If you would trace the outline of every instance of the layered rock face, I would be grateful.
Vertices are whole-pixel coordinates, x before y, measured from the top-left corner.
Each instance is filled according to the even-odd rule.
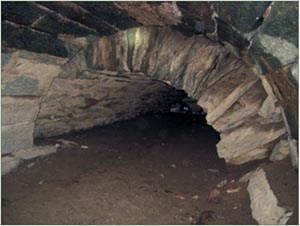
[[[2,106],[1,104],[2,113],[1,150],[2,154],[8,153],[25,148],[29,148],[33,146],[33,135],[35,124],[42,98],[48,90],[54,77],[58,76],[61,70],[60,65],[64,63],[66,59],[44,55],[39,55],[34,53],[30,53],[26,51],[14,51],[12,52],[2,53],[2,58],[6,59],[2,62],[2,66],[1,70],[2,74]]]
[[[2,154],[13,152],[23,149],[32,148],[34,137],[48,137],[82,129],[86,129],[124,119],[132,118],[138,115],[150,112],[161,112],[166,110],[170,104],[183,97],[183,92],[178,91],[166,83],[155,80],[141,73],[128,73],[88,70],[81,71],[77,70],[75,74],[66,67],[70,63],[68,59],[50,56],[45,54],[38,54],[25,51],[14,51],[1,54],[6,60],[2,65]]]
[[[77,59],[78,62],[85,61],[88,67],[96,70],[129,71],[142,72],[156,79],[167,81],[176,88],[185,90],[189,96],[197,100],[199,105],[207,111],[207,121],[220,133],[221,139],[217,146],[219,156],[232,164],[241,164],[252,160],[265,158],[278,139],[286,133],[280,110],[273,98],[274,94],[268,88],[265,78],[260,78],[256,75],[239,59],[223,47],[200,36],[187,37],[169,28],[143,27],[120,32],[114,35],[95,40],[86,46],[85,59]]]
[[[117,73],[108,74],[106,73],[85,71],[76,78],[56,78],[53,82],[47,94],[43,100],[38,117],[36,121],[34,135],[36,137],[47,137],[78,130],[92,128],[92,127],[106,124],[121,120],[129,119],[139,115],[151,112],[163,112],[167,110],[169,105],[180,98],[180,93],[170,86],[162,82],[154,81],[142,74],[130,73],[123,74]]]
[[[36,136],[66,132],[80,127],[71,120],[88,111],[102,103],[102,92],[91,97],[86,93],[95,92],[96,88],[89,84],[90,78],[84,77],[89,73],[96,77],[95,84],[99,83],[100,90],[106,86],[102,83],[107,75],[111,89],[136,90],[129,85],[124,88],[124,84],[102,70],[108,70],[122,74],[129,72],[129,80],[136,82],[134,72],[143,72],[142,81],[148,74],[152,78],[168,81],[172,86],[184,90],[207,110],[207,121],[221,134],[221,141],[218,145],[218,152],[227,162],[238,164],[254,159],[265,157],[270,149],[285,132],[282,121],[279,105],[283,106],[292,131],[287,133],[297,136],[298,113],[297,103],[298,63],[297,42],[298,33],[294,31],[297,26],[297,4],[280,2],[244,2],[240,3],[214,2],[143,3],[125,2],[98,3],[88,2],[26,2],[18,3],[8,2],[3,4],[2,43],[4,48],[10,47],[59,56],[55,59],[42,54],[40,58],[32,55],[28,64],[28,51],[25,56],[21,56],[14,61],[21,61],[20,71],[13,69],[17,64],[11,61],[11,54],[3,54],[3,62],[9,64],[2,67],[4,71],[2,92],[4,112],[10,112],[29,108],[22,105],[32,106],[24,118],[5,116],[2,130],[10,137],[26,127],[31,132],[36,124]],[[75,90],[73,105],[58,104],[53,99],[62,99],[63,103],[68,101],[59,81],[70,85],[66,90]],[[87,128],[93,124],[98,125],[102,121],[91,113],[92,122],[87,122],[82,127]],[[127,29],[144,25],[167,26],[168,28],[157,27],[153,28],[143,27]],[[19,142],[29,147],[33,143],[24,140]],[[242,62],[246,63],[252,70],[252,73]],[[114,120],[102,120],[103,124]],[[208,33],[204,38],[197,35]],[[17,124],[24,127],[13,128]],[[225,48],[218,46],[219,41]],[[40,68],[35,71],[36,63]],[[102,108],[103,115],[108,113]],[[62,112],[67,112],[66,116],[62,116]],[[56,124],[56,130],[51,126]],[[128,106],[135,105],[128,102]],[[142,111],[136,109],[131,112]]]

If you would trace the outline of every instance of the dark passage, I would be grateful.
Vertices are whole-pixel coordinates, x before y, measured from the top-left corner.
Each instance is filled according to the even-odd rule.
[[[252,167],[248,165],[235,168],[226,168],[225,163],[217,157],[216,144],[219,140],[219,135],[209,126],[205,124],[203,116],[197,116],[190,114],[170,114],[150,115],[136,118],[132,120],[120,122],[82,132],[74,133],[45,140],[35,141],[39,144],[60,144],[59,152],[46,157],[23,162],[18,170],[2,178],[2,224],[196,224],[254,224],[251,215],[248,195],[244,185],[232,181],[247,172]],[[226,177],[229,181],[219,196],[211,197],[211,191]],[[243,188],[240,192],[232,194],[226,193],[226,189],[232,189],[238,187]]]

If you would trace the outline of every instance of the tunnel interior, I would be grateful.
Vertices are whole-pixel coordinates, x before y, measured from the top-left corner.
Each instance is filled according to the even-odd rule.
[[[1,139],[2,223],[7,224],[293,224],[298,224],[298,34],[298,4],[279,2],[92,2],[2,2],[1,84],[1,110],[2,126]]]

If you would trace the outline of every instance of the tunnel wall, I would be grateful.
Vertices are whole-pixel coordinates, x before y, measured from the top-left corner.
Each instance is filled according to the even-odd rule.
[[[35,126],[34,137],[47,137],[62,134],[72,131],[76,131],[110,123],[121,120],[129,119],[133,117],[151,112],[163,112],[167,110],[169,105],[180,97],[176,90],[167,84],[157,81],[152,80],[142,74],[122,74],[115,72],[111,74],[84,71],[78,78],[56,78],[42,102],[40,110]]]
[[[276,139],[285,134],[285,130],[279,109],[275,106],[274,101],[265,89],[260,79],[236,57],[223,47],[219,46],[200,36],[188,38],[179,33],[166,28],[136,28],[94,42],[89,50],[93,49],[91,67],[95,68],[99,67],[111,70],[118,69],[138,71],[144,71],[152,77],[162,80],[167,80],[175,87],[183,89],[207,111],[207,120],[215,129],[221,133],[221,140],[217,146],[219,156],[229,162],[235,164],[243,163],[253,159],[265,158]]]
[[[63,34],[77,37],[81,37],[94,35],[100,37],[113,34],[121,30],[125,30],[132,27],[153,25],[158,26],[168,26],[188,37],[195,35],[195,27],[197,23],[202,24],[202,29],[206,31],[208,38],[220,43],[240,57],[256,74],[266,76],[271,85],[278,102],[284,108],[293,137],[298,138],[298,79],[299,75],[298,54],[298,2],[270,1],[250,2],[220,2],[176,2],[171,3],[165,2],[160,3],[152,2],[103,2],[99,3],[89,2],[2,2],[2,48],[10,47],[65,57],[70,57],[69,52],[65,47],[66,43],[58,37]]]
[[[3,154],[32,147],[34,137],[48,137],[82,129],[86,129],[120,120],[129,119],[141,114],[165,111],[172,102],[183,97],[182,93],[165,83],[147,77],[141,73],[130,73],[87,71],[73,74],[65,68],[68,59],[56,57],[45,54],[39,54],[26,51],[13,51],[2,54],[2,59],[6,59],[2,63],[2,136],[1,149]]]
[[[203,107],[207,113],[207,120],[220,134],[221,140],[217,145],[218,155],[233,165],[267,157],[272,148],[286,132],[279,108],[275,104],[272,91],[268,90],[264,85],[266,81],[256,75],[238,58],[225,48],[200,36],[187,37],[169,28],[143,27],[132,29],[99,39],[95,38],[84,38],[74,39],[67,37],[60,37],[68,44],[66,48],[72,56],[68,59],[49,56],[45,54],[37,54],[24,51],[17,51],[12,54],[7,54],[7,61],[3,68],[3,111],[14,111],[18,98],[30,99],[31,103],[34,107],[29,109],[31,116],[23,122],[3,122],[2,134],[5,140],[2,145],[3,153],[12,151],[32,145],[33,137],[52,136],[76,130],[85,129],[119,120],[126,119],[151,110],[161,109],[162,102],[169,103],[176,98],[174,89],[157,80],[165,81],[178,89],[183,89]],[[20,142],[13,142],[13,134],[18,134]],[[24,134],[24,130],[31,131]]]
[[[279,107],[275,103],[274,94],[267,80],[263,77],[258,76],[237,57],[225,48],[200,36],[187,37],[169,28],[143,27],[122,31],[114,35],[92,41],[86,46],[84,54],[74,58],[74,62],[86,62],[86,66],[95,70],[109,70],[142,72],[153,78],[166,81],[176,88],[185,90],[189,96],[197,100],[199,105],[204,108],[207,113],[207,121],[220,133],[221,139],[217,146],[219,156],[232,164],[240,164],[255,159],[260,159],[266,157],[272,148],[286,132]]]
[[[33,146],[33,134],[36,120],[43,97],[48,90],[54,78],[62,71],[60,67],[67,59],[46,55],[42,55],[22,50],[20,51],[13,51],[2,53],[2,66],[1,70],[2,74],[2,101],[1,105],[2,115],[1,140],[1,150],[2,154],[9,153],[21,149],[29,148]]]

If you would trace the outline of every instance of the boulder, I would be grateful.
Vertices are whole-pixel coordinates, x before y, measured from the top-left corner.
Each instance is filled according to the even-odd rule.
[[[278,206],[278,201],[273,192],[266,177],[266,174],[264,170],[259,167],[251,176],[247,189],[249,193],[251,204],[252,215],[255,220],[260,224],[285,224],[293,213],[293,212],[289,210],[282,207]]]

